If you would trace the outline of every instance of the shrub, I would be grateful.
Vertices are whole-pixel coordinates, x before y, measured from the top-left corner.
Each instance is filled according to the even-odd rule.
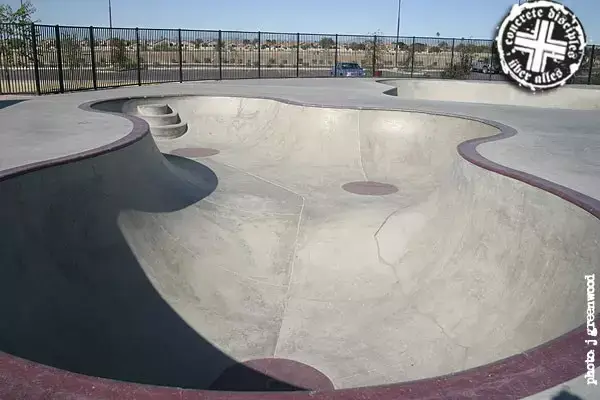
[[[447,68],[441,73],[441,77],[447,79],[466,79],[470,76],[471,70],[471,57],[467,54],[462,54],[460,60]]]

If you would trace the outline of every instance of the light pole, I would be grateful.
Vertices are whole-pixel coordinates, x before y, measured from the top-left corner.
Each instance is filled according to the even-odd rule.
[[[112,30],[112,13],[111,0],[108,0],[108,4],[109,22],[109,26]]]
[[[402,0],[398,0],[397,24],[396,37],[396,41],[395,62],[395,67],[397,70],[398,66],[398,62],[399,42],[400,27],[401,19],[401,14]]]
[[[113,61],[114,63],[113,56],[113,48],[114,42],[113,44],[112,23],[112,11],[111,0],[108,0],[108,4],[109,24],[109,40],[108,40],[110,52],[110,60],[111,68],[113,65]]]

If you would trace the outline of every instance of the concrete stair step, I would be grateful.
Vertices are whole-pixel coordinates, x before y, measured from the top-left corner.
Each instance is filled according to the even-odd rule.
[[[138,105],[138,112],[143,116],[150,116],[169,115],[175,111],[167,104],[148,104],[144,105]]]
[[[173,124],[158,126],[151,126],[150,129],[152,135],[157,138],[166,139],[172,139],[177,138],[181,136],[187,132],[188,128],[187,122],[181,122]]]
[[[145,115],[141,116],[149,125],[151,127],[157,127],[177,124],[181,122],[180,116],[179,116],[178,112],[173,111],[172,113],[161,115]]]

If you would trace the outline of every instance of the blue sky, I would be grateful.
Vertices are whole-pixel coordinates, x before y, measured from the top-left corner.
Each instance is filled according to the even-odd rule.
[[[201,29],[317,33],[367,34],[379,31],[387,35],[395,36],[398,1],[393,0],[112,0],[113,27],[137,27]],[[503,15],[516,0],[402,0],[401,36],[435,36],[438,31],[442,37],[490,38]],[[108,26],[108,0],[32,0],[38,11],[36,15],[42,23],[81,26]],[[589,42],[599,43],[600,35],[600,0],[564,0],[563,2],[575,12],[583,23]],[[0,0],[0,2],[18,6],[20,0]]]

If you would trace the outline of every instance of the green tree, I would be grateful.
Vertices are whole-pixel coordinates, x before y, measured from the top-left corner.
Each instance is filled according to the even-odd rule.
[[[591,78],[591,83],[595,85],[600,84],[600,69],[598,68],[600,65],[600,51],[596,50],[593,58],[594,60],[593,65],[591,65],[591,77],[590,74],[590,63],[592,59],[592,46],[588,45],[585,50],[583,60],[581,66],[579,70],[571,80],[571,81],[575,81],[574,77],[577,77],[577,83],[587,83],[589,78]]]
[[[111,38],[110,41],[110,51],[111,61],[114,67],[118,67],[123,69],[132,67],[134,63],[128,58],[127,53],[127,44],[125,40],[118,38]]]
[[[84,87],[87,80],[86,71],[82,68],[85,64],[86,61],[84,57],[81,42],[75,35],[63,34],[60,41],[62,58],[62,66],[67,69],[63,71],[67,75],[66,79],[72,81],[76,81],[78,87]]]
[[[493,42],[493,43],[491,47],[491,55],[492,65],[500,65],[500,60],[498,48],[496,42]]]
[[[32,17],[36,10],[30,0],[25,0],[19,8],[15,10],[9,5],[0,4],[0,38],[5,39],[0,41],[0,64],[3,68],[4,78],[10,86],[9,76],[10,72],[9,67],[18,64],[27,64],[33,61],[33,37],[31,28],[31,24],[39,21],[34,21]]]
[[[452,65],[446,68],[442,73],[442,78],[453,79],[467,79],[471,73],[471,66],[476,54],[484,52],[489,54],[492,48],[491,45],[477,45],[464,38],[461,38],[459,43],[455,45],[453,56],[454,57]]]
[[[419,42],[415,43],[414,44],[414,51],[417,52],[425,52],[427,49],[427,45],[422,43],[417,43]]]
[[[458,60],[455,60],[452,65],[445,69],[441,74],[442,78],[451,79],[466,79],[470,76],[471,70],[472,60],[472,56],[467,53],[461,53]]]
[[[409,50],[409,46],[405,43],[403,42],[397,42],[399,52],[400,51],[402,51]],[[395,48],[396,46],[396,42],[393,42],[392,44],[394,47]]]
[[[378,69],[383,68],[383,58],[385,51],[385,44],[382,39],[382,32],[378,31],[371,34],[373,38],[369,40],[366,44],[366,57],[370,60],[369,64],[377,70]],[[375,65],[371,65],[373,64],[373,58],[375,62]]]
[[[156,45],[152,48],[156,51],[166,52],[167,51],[175,51],[176,47],[175,46],[171,46],[170,43],[166,42],[163,42]]]
[[[71,70],[81,67],[85,61],[80,43],[79,42],[74,35],[65,34],[61,38],[61,49],[63,60],[63,65],[67,66]]]
[[[332,38],[326,37],[320,39],[319,44],[320,47],[327,50],[335,47],[335,42]]]
[[[366,44],[364,43],[351,42],[349,46],[351,50],[356,51],[358,51],[362,50],[362,51],[366,50]]]

